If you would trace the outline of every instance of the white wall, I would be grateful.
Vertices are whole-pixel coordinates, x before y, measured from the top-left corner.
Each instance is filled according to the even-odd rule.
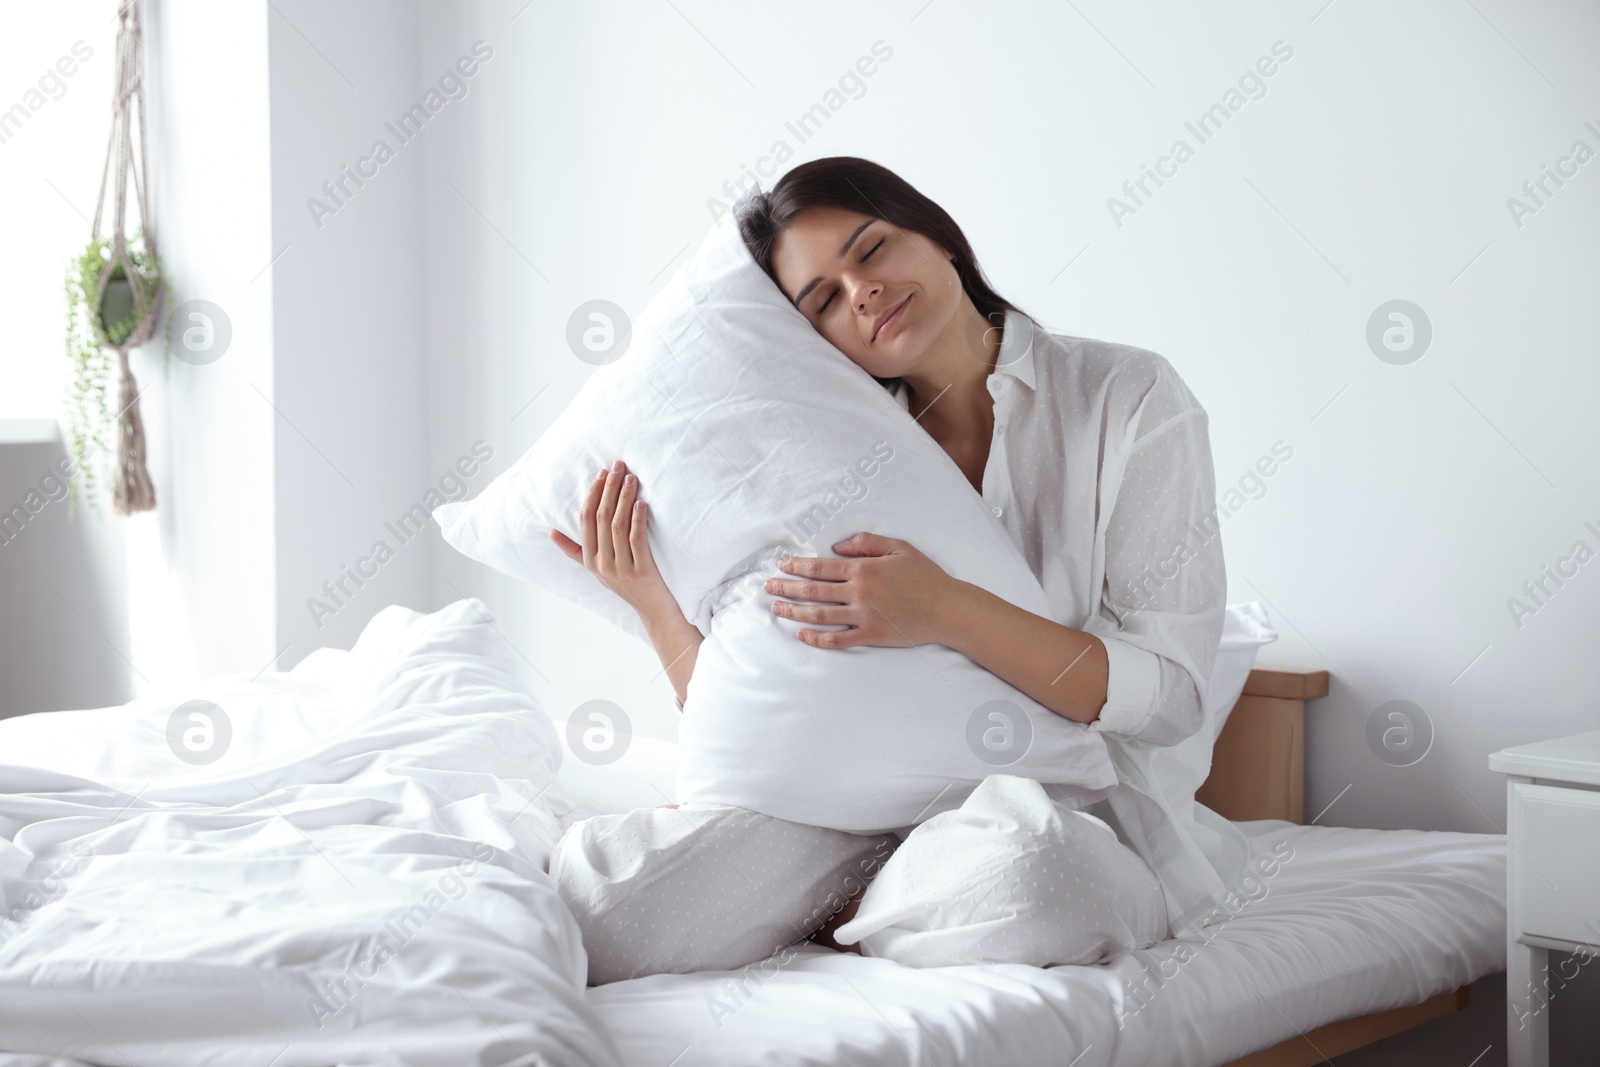
[[[170,568],[181,623],[194,647],[194,672],[202,677],[225,671],[256,672],[270,664],[274,648],[272,523],[275,510],[273,457],[272,288],[268,185],[266,3],[217,5],[196,0],[164,0],[146,5],[146,96],[150,109],[151,206],[168,280],[166,313],[193,299],[219,305],[231,324],[231,341],[219,359],[203,366],[164,356],[164,337],[141,350],[137,367],[149,444],[149,466],[156,485],[162,558],[141,565]]]
[[[276,516],[276,640],[286,667],[321,645],[349,647],[373,613],[394,602],[426,610],[433,524],[404,542],[396,532],[401,514],[423,498],[442,472],[428,470],[424,351],[422,152],[431,129],[404,146],[386,127],[423,95],[418,76],[419,33],[416,4],[368,2],[329,5],[300,0],[274,0],[267,18],[271,95],[271,185],[274,301]],[[363,165],[372,174],[358,186],[340,168],[355,168],[381,139],[395,152],[389,162]],[[344,192],[322,188],[343,178]]]
[[[12,6],[0,11],[0,172],[0,202],[9,206],[5,214],[5,256],[0,257],[0,305],[7,313],[6,343],[0,347],[0,419],[56,418],[69,368],[63,349],[65,304],[62,282],[69,262],[87,245],[105,151],[114,63],[115,3],[105,0],[96,3]]]
[[[169,310],[192,298],[213,301],[232,320],[232,346],[215,362],[198,366],[175,358],[163,375],[151,364],[152,469],[160,496],[164,550],[173,565],[201,674],[292,666],[317,646],[349,646],[373,613],[393,602],[426,608],[429,559],[425,538],[405,545],[387,528],[427,491],[423,350],[421,148],[404,149],[334,215],[315,218],[305,203],[368,150],[388,117],[416,98],[418,31],[414,5],[204,4],[166,0],[150,5],[152,136],[157,219],[172,282]],[[379,566],[371,554],[380,539],[395,549]]]

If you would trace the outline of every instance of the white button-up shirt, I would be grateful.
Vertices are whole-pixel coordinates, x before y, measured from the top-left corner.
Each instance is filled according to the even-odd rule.
[[[1152,352],[1097,340],[1051,335],[1017,312],[1008,312],[996,367],[986,381],[994,402],[994,427],[981,496],[1017,544],[1043,587],[1055,621],[1101,638],[1110,661],[1106,702],[1090,729],[1104,735],[1120,780],[1109,797],[1087,810],[1106,820],[1158,875],[1166,893],[1171,935],[1188,932],[1227,913],[1217,906],[1236,886],[1248,860],[1247,841],[1236,826],[1195,802],[1192,793],[1208,767],[1181,766],[1171,747],[1212,722],[1207,689],[1223,626],[1226,585],[1206,413],[1166,359]],[[891,389],[902,408],[909,405],[904,387]]]

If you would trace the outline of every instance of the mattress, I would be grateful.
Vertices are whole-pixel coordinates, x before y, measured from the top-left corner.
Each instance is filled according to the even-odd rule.
[[[1267,820],[1239,823],[1256,857],[1279,860],[1217,926],[1095,965],[1041,969],[1022,965],[917,969],[803,945],[783,964],[776,959],[738,971],[656,976],[589,989],[587,997],[609,1029],[625,1063],[668,1067],[726,1064],[1016,1065],[1201,1067],[1223,1063],[1337,1020],[1416,1003],[1505,968],[1505,838],[1501,835],[1309,826]],[[581,814],[664,802],[671,793],[673,745],[637,737],[628,755],[608,769],[568,765],[561,775]]]

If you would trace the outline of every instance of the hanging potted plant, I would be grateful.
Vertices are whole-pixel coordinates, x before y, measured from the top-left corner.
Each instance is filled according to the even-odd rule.
[[[137,385],[129,365],[129,351],[152,336],[164,281],[149,223],[147,202],[140,7],[135,0],[122,7],[118,33],[112,130],[89,244],[67,269],[66,288],[68,311],[66,350],[72,365],[68,386],[67,418],[74,496],[81,491],[98,510],[98,462],[110,451],[109,434],[114,425],[118,434],[112,491],[113,511],[121,516],[154,509],[156,499],[145,461],[145,441]],[[130,178],[142,227],[131,239],[127,236],[126,213]],[[102,236],[101,225],[108,184],[114,170],[113,225],[109,236]],[[114,409],[107,392],[112,371],[111,352],[116,352],[118,387]],[[138,112],[137,151],[133,131],[135,106]]]
[[[113,506],[119,515],[154,507],[153,487],[146,496],[138,486],[149,486],[148,473],[144,471],[142,421],[138,413],[137,393],[127,361],[127,349],[148,339],[162,285],[159,259],[144,246],[142,236],[114,259],[110,241],[96,236],[68,269],[65,286],[68,310],[66,349],[71,365],[68,384],[67,423],[75,493],[84,493],[98,511],[99,459],[111,452],[110,433],[114,425],[120,442],[138,436],[136,452],[142,461],[130,480],[119,462],[119,479],[113,486]],[[109,391],[114,351],[117,355],[119,386],[115,409],[111,405]],[[124,506],[148,499],[145,507]],[[131,277],[126,262],[133,264]]]

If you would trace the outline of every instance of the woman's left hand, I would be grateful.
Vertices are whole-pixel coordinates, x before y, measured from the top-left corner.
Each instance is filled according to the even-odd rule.
[[[903,647],[944,642],[957,583],[933,561],[905,541],[862,532],[832,547],[847,559],[780,557],[779,569],[798,578],[768,578],[765,592],[790,599],[773,601],[772,609],[775,615],[817,625],[846,625],[850,629],[821,631],[802,628],[796,637],[815,647],[838,649],[860,646]]]

